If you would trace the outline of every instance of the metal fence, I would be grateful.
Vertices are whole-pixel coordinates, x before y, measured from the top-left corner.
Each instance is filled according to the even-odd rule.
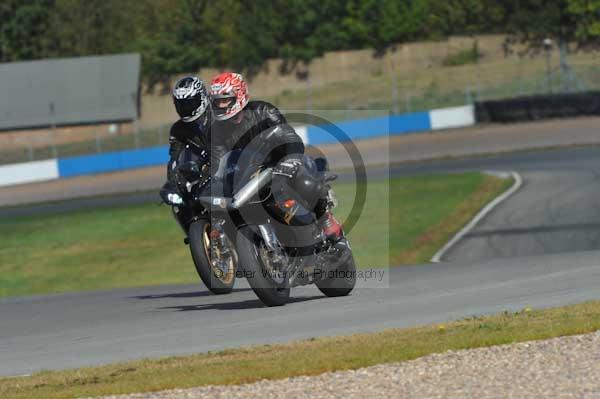
[[[59,139],[60,134],[55,131],[54,136],[51,130],[47,132],[47,144],[41,145],[34,140],[30,142],[12,146],[7,149],[0,150],[0,164],[6,164],[73,156],[95,153],[102,153],[128,149],[144,148],[168,144],[169,125],[164,125],[148,129],[139,129],[132,125],[128,126],[131,131],[123,132],[117,124],[98,127],[92,131],[77,133],[77,139]],[[55,142],[51,141],[56,138]]]

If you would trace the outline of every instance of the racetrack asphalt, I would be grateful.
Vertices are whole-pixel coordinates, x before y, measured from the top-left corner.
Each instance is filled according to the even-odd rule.
[[[264,308],[243,281],[238,281],[239,290],[227,296],[209,295],[200,285],[151,287],[89,293],[79,293],[34,297],[0,299],[0,375],[19,375],[46,368],[66,368],[139,358],[191,353],[255,344],[282,342],[316,336],[336,335],[439,322],[480,314],[567,304],[600,298],[600,216],[600,207],[595,203],[600,193],[599,171],[600,148],[591,147],[520,153],[478,158],[397,165],[388,170],[391,176],[474,170],[515,170],[523,176],[524,184],[521,190],[491,213],[462,241],[447,254],[446,263],[399,267],[389,269],[389,288],[362,288],[345,298],[324,298],[315,287],[293,289],[294,302],[280,308]],[[371,177],[387,176],[387,170],[370,169]]]
[[[20,375],[43,369],[67,368],[149,357],[194,353],[248,345],[274,343],[320,336],[340,335],[441,322],[475,315],[519,310],[527,306],[536,308],[574,303],[600,298],[600,252],[582,252],[528,258],[500,259],[478,262],[444,263],[390,268],[389,288],[358,288],[348,297],[326,298],[313,286],[293,289],[293,302],[278,308],[264,308],[243,281],[238,281],[240,289],[226,296],[210,295],[199,285],[151,287],[90,293],[64,294],[40,297],[8,298],[0,300],[0,375]]]

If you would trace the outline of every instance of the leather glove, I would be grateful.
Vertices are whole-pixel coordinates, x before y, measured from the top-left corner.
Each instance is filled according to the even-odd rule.
[[[295,177],[296,173],[297,173],[299,168],[302,163],[302,161],[298,159],[288,159],[281,162],[273,168],[273,175],[279,175],[287,177],[291,179],[291,178]]]
[[[159,194],[164,203],[170,203],[169,194],[177,194],[177,190],[175,186],[172,182],[166,182],[163,186],[159,192]]]

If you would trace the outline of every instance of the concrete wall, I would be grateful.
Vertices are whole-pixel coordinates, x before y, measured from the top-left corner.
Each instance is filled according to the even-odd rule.
[[[113,55],[40,60],[24,62],[0,63],[0,126],[1,130],[93,123],[135,120],[138,114],[138,100],[141,58],[139,54]]]

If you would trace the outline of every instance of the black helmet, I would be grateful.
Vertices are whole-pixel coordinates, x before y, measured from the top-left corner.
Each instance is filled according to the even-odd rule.
[[[193,76],[189,76],[179,80],[175,85],[173,91],[173,100],[177,112],[183,122],[196,122],[206,128],[210,123],[211,110],[210,106],[210,102],[204,82],[197,77]]]

